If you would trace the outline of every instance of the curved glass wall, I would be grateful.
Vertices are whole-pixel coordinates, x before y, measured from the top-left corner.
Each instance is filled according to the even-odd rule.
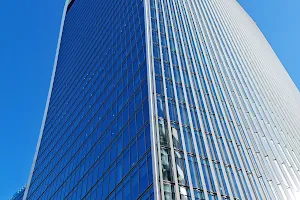
[[[119,0],[73,0],[69,4],[65,19],[50,102],[42,137],[29,188],[27,198],[32,200],[41,199],[123,199],[153,198],[152,175],[152,164],[150,136],[149,117],[145,38],[144,8],[143,1]]]
[[[151,79],[154,85],[155,118],[157,141],[157,153],[159,157],[159,187],[163,199],[291,199],[297,198],[300,189],[299,158],[299,108],[299,93],[267,42],[254,23],[235,0],[184,0],[149,0],[149,36],[151,51],[150,63],[153,68]]]
[[[89,200],[152,199],[290,199],[300,198],[300,122],[300,97],[299,92],[257,26],[235,0],[75,0],[67,2],[57,60],[54,69],[53,83],[50,89],[51,97],[48,104],[35,159],[25,194],[25,199],[85,199]]]

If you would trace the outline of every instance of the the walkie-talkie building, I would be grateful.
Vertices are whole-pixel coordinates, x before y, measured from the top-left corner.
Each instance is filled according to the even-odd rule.
[[[180,199],[184,200],[217,199],[284,199],[288,200],[300,198],[300,96],[299,92],[270,46],[254,22],[235,0],[73,0],[66,2],[48,99],[36,153],[26,189],[24,199],[33,200],[64,199],[73,200],[82,199],[91,200]]]

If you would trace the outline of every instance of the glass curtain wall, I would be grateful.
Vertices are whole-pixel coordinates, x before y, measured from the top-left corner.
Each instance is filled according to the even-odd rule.
[[[27,199],[92,199],[141,199],[153,198],[152,175],[152,164],[150,136],[146,57],[144,11],[144,2],[140,0],[73,0],[69,6],[66,14],[52,92],[45,125],[38,154],[31,181]]]
[[[155,117],[157,144],[157,152],[159,159],[159,185],[162,199],[294,199],[299,187],[299,151],[292,141],[299,128],[294,121],[297,112],[290,110],[293,118],[277,111],[286,105],[271,97],[273,92],[281,85],[272,83],[263,83],[266,79],[277,74],[272,75],[265,70],[272,67],[281,72],[283,68],[261,33],[254,23],[236,1],[211,0],[207,1],[199,0],[148,0],[150,17],[149,22],[150,31],[151,61],[154,73],[151,79],[154,83]],[[276,77],[287,84],[290,80],[285,72]],[[258,60],[268,56],[275,60],[272,64]],[[294,97],[298,94],[292,86],[288,92]],[[284,94],[278,94],[284,99]],[[283,122],[288,118],[287,123]]]

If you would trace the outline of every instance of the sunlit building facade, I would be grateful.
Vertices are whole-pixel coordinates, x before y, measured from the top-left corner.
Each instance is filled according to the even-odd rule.
[[[235,0],[109,0],[74,0],[66,2],[50,89],[40,136],[24,199],[86,199],[91,200],[150,199],[300,199],[300,96],[298,90],[255,23]]]

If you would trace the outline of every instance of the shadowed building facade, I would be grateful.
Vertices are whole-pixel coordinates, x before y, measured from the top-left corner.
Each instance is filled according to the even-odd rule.
[[[48,99],[36,153],[25,193],[24,199],[110,199],[280,199],[300,199],[300,136],[300,97],[299,92],[263,35],[253,21],[235,0],[83,0],[66,1]]]
[[[9,200],[22,200],[24,196],[25,188],[26,187],[23,187],[17,191]]]

